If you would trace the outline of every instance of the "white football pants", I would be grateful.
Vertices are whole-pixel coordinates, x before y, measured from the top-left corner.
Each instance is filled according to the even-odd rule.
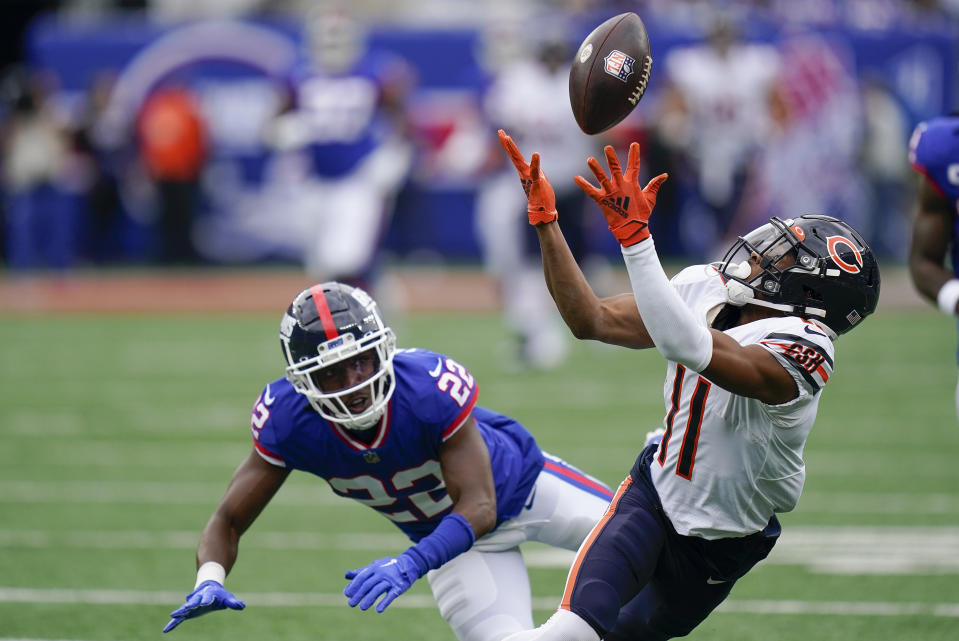
[[[503,172],[490,178],[482,184],[477,194],[475,228],[483,256],[485,270],[496,280],[505,321],[509,328],[528,342],[526,355],[531,365],[548,369],[563,363],[570,350],[569,333],[556,308],[543,277],[543,271],[538,254],[527,255],[524,243],[527,225],[527,201],[515,171],[510,167],[508,172]]]
[[[412,148],[401,142],[385,143],[374,151],[350,174],[334,179],[311,178],[306,182],[299,204],[299,216],[303,222],[302,251],[306,274],[316,282],[333,278],[346,278],[361,275],[372,263],[392,210],[393,200],[407,173],[412,159]]]
[[[528,541],[536,541],[572,551],[576,550],[605,512],[609,502],[578,487],[544,470],[539,475],[526,506],[518,516],[502,524],[494,531],[478,539],[470,550],[456,557],[438,569],[429,572],[427,577],[441,614],[451,627],[459,641],[500,641],[511,634],[534,628],[528,573],[518,545]]]

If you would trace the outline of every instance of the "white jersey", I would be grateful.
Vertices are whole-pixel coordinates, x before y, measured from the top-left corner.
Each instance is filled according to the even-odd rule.
[[[700,188],[709,201],[715,203],[725,203],[733,193],[733,174],[764,141],[769,122],[769,95],[780,71],[780,57],[775,47],[762,44],[740,44],[733,47],[723,56],[710,46],[677,47],[667,56],[665,66],[667,75],[681,94],[690,112],[692,129],[688,132],[692,154],[700,176]]]
[[[567,100],[557,100],[556,96],[568,94],[569,73],[566,66],[551,72],[546,66],[523,58],[505,67],[490,87],[484,99],[484,108],[491,124],[496,128],[503,127],[522,149],[538,152],[542,159],[542,167],[558,194],[579,190],[574,181],[574,177],[583,173],[583,159],[597,153],[598,145],[589,137],[584,135],[576,123]],[[515,184],[516,177],[514,168],[507,162],[504,170]],[[525,198],[520,211],[525,212]]]
[[[790,402],[775,405],[733,394],[680,364],[669,361],[664,391],[667,412],[664,422],[666,432],[651,465],[651,475],[667,516],[679,534],[711,539],[743,536],[762,530],[774,513],[791,511],[798,502],[806,476],[802,449],[816,417],[820,393],[834,370],[834,346],[825,329],[817,323],[792,316],[767,318],[724,331],[742,345],[758,344],[771,352],[794,379],[800,394]],[[725,284],[713,266],[696,266],[685,269],[672,280],[672,285],[697,317],[707,323],[726,300]]]

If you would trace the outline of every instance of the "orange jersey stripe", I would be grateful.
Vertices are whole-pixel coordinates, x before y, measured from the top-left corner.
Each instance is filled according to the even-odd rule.
[[[605,514],[595,526],[579,549],[569,572],[564,592],[560,606],[561,609],[570,610],[570,599],[577,576],[583,560],[587,551],[591,546],[596,538],[615,513],[620,499],[633,483],[632,477],[627,477],[620,485]]]

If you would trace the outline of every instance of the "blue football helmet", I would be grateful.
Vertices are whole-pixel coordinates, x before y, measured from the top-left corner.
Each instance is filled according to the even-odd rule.
[[[337,282],[325,282],[301,291],[291,303],[281,321],[279,338],[286,363],[286,377],[297,392],[303,394],[321,416],[348,429],[361,430],[371,428],[382,417],[395,388],[393,361],[395,350],[395,334],[383,321],[376,303],[365,291]],[[362,383],[345,389],[325,391],[319,386],[317,374],[320,370],[372,349],[377,359],[375,372]],[[359,414],[352,413],[343,398],[366,387],[370,386],[371,404]]]

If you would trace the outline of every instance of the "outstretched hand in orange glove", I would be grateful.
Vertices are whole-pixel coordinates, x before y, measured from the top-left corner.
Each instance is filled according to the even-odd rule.
[[[591,157],[586,162],[601,185],[597,188],[581,176],[576,176],[575,181],[588,196],[598,203],[604,214],[610,230],[622,246],[630,246],[650,237],[648,221],[656,201],[658,190],[669,174],[663,173],[650,180],[646,187],[641,189],[638,182],[639,168],[639,144],[633,141],[629,149],[626,171],[622,172],[618,158],[612,146],[606,146],[604,150],[611,176],[607,177],[595,158]]]
[[[540,158],[538,153],[533,153],[529,165],[510,136],[500,129],[498,135],[502,145],[506,150],[518,173],[524,190],[528,199],[528,213],[529,223],[534,226],[555,221],[558,216],[556,206],[554,190],[545,175],[540,169]]]

